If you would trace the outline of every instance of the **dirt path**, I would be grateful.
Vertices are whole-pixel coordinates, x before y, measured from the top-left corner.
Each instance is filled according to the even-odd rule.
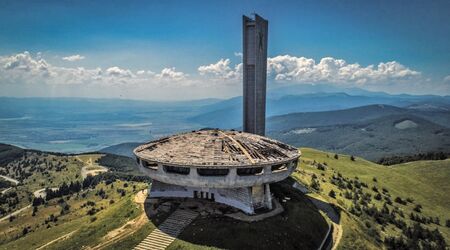
[[[66,234],[51,241],[43,245],[38,248],[35,249],[38,250],[39,250],[44,248],[58,241],[67,239],[68,238],[74,233],[78,230],[75,230],[71,232]]]
[[[100,173],[106,172],[109,170],[105,167],[94,163],[91,157],[86,161],[82,160],[79,156],[76,156],[76,159],[87,165],[82,167],[81,171],[81,175],[84,180],[88,175],[90,175],[94,176],[99,174]]]
[[[143,190],[138,192],[135,196],[134,201],[140,206],[142,210],[142,214],[138,217],[125,223],[124,225],[109,232],[103,238],[101,243],[89,249],[104,249],[121,240],[133,234],[148,222],[148,218],[144,210],[144,204],[147,197],[147,190]]]
[[[9,177],[8,176],[0,175],[0,177],[15,184],[16,186],[19,182],[19,181]]]
[[[40,189],[33,192],[33,195],[36,197],[45,198],[46,196],[46,191],[45,193],[46,188],[42,188],[44,189]],[[53,191],[56,191],[60,188],[49,188]]]
[[[7,193],[8,191],[12,189],[12,187],[10,187],[0,192],[3,194]]]
[[[14,216],[29,208],[31,208],[31,205],[27,205],[29,206],[24,207],[9,214],[1,218],[0,217],[0,222],[4,221],[4,220],[8,219],[12,216]]]
[[[338,245],[339,245],[340,241],[342,237],[343,232],[342,227],[341,225],[334,223],[334,229],[335,229],[333,233],[333,240],[334,246],[333,244],[332,250],[336,250]]]

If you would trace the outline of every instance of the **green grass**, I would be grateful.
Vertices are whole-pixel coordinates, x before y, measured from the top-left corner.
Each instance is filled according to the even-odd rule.
[[[368,188],[363,188],[365,192],[372,195],[372,203],[380,209],[384,202],[375,200],[373,197],[376,193],[372,189],[375,185],[381,193],[382,188],[386,188],[391,196],[392,202],[397,196],[403,199],[412,198],[414,202],[403,205],[394,202],[393,204],[405,213],[404,221],[411,225],[409,215],[418,203],[423,207],[421,215],[435,217],[439,217],[441,226],[433,224],[426,225],[431,229],[438,228],[446,239],[447,243],[450,242],[450,229],[445,226],[445,220],[450,219],[450,200],[447,196],[450,192],[450,160],[434,161],[420,161],[390,166],[379,165],[357,157],[352,161],[348,155],[338,155],[338,159],[334,159],[334,154],[308,148],[302,148],[302,160],[299,166],[299,171],[293,174],[296,179],[307,185],[311,184],[311,177],[314,173],[320,180],[320,195],[329,201],[349,211],[353,201],[343,198],[343,190],[339,190],[336,186],[330,183],[330,176],[339,173],[344,177],[352,179],[356,177],[362,182],[368,184]],[[348,213],[350,220],[344,224],[344,234],[342,248],[353,245],[361,232],[367,231],[360,218]],[[393,226],[387,226],[381,236],[388,235],[399,235],[400,231]],[[319,170],[313,163],[314,162],[325,163],[329,166],[324,170]],[[371,244],[377,246],[373,238],[360,235],[361,239],[367,238]],[[332,189],[337,193],[336,199],[329,197],[328,193]]]
[[[155,226],[150,222],[149,222],[134,233],[130,236],[108,247],[108,249],[113,250],[132,249],[136,246],[144,239],[154,230]]]
[[[51,245],[46,249],[79,249],[83,246],[93,246],[100,242],[101,238],[110,231],[121,226],[127,221],[139,216],[142,212],[141,208],[133,201],[134,197],[132,186],[135,185],[139,188],[145,188],[146,184],[128,182],[128,188],[123,187],[124,182],[120,181],[113,182],[114,188],[109,185],[99,184],[96,188],[88,191],[85,198],[76,195],[72,196],[67,201],[68,195],[64,198],[71,207],[69,213],[59,217],[56,223],[50,222],[51,228],[46,228],[45,220],[52,214],[59,215],[61,209],[57,202],[58,199],[54,199],[46,205],[40,205],[36,216],[31,216],[31,209],[21,214],[17,219],[12,222],[6,221],[0,223],[0,236],[1,244],[0,249],[26,249],[35,248],[43,245],[48,242],[75,230],[78,230],[69,238]],[[87,206],[83,207],[81,206],[88,201],[94,201],[97,209],[104,208],[92,216],[87,215],[87,211],[92,207]],[[105,199],[95,195],[99,189],[105,190],[109,198]],[[127,195],[123,197],[115,190],[120,187],[127,191]],[[23,236],[22,229],[26,226],[30,226],[31,232]],[[95,221],[91,221],[91,217],[96,217]],[[108,203],[111,200],[115,200],[113,204]]]
[[[347,179],[358,180],[369,185],[362,190],[372,196],[371,203],[380,209],[385,201],[378,201],[373,198],[376,193],[372,188],[387,189],[393,203],[389,208],[396,207],[406,215],[403,219],[409,226],[414,222],[408,217],[418,203],[423,207],[421,215],[428,217],[439,217],[441,225],[429,224],[424,226],[431,229],[438,228],[449,244],[450,240],[450,229],[445,226],[445,220],[450,219],[450,200],[447,196],[450,192],[450,160],[436,161],[419,161],[390,166],[384,166],[356,157],[354,162],[346,155],[338,155],[338,159],[334,159],[334,154],[302,147],[302,155],[299,167],[292,177],[307,185],[311,185],[311,175],[317,175],[321,189],[308,195],[334,204],[342,209],[340,222],[343,228],[343,236],[338,249],[383,249],[383,244],[376,241],[366,224],[370,222],[381,234],[381,239],[388,235],[400,235],[402,231],[390,224],[383,228],[370,217],[366,216],[358,217],[349,212],[353,202],[343,196],[344,192],[330,182],[330,178],[338,173]],[[77,230],[70,238],[53,243],[47,249],[77,249],[98,244],[107,233],[141,214],[141,210],[133,200],[133,185],[137,186],[136,190],[146,188],[147,184],[129,182],[126,189],[123,181],[117,181],[112,185],[99,184],[95,189],[81,191],[80,195],[64,196],[65,202],[70,205],[70,212],[58,217],[58,221],[45,224],[45,220],[52,214],[59,215],[61,208],[56,199],[40,206],[36,215],[32,216],[32,209],[28,209],[11,222],[7,221],[0,222],[0,249],[26,249],[35,248],[70,232]],[[281,185],[273,185],[272,190],[278,197],[287,196],[292,199],[284,205],[286,210],[282,215],[254,223],[240,223],[228,218],[218,217],[197,218],[168,249],[201,249],[222,248],[235,249],[239,248],[302,249],[316,248],[326,229],[326,222],[316,209],[303,195]],[[11,210],[16,210],[31,203],[32,191],[46,187],[55,187],[63,183],[81,179],[81,168],[83,164],[74,157],[30,153],[32,157],[45,157],[49,161],[66,165],[60,172],[50,168],[46,173],[24,169],[33,174],[12,190],[17,191],[20,203]],[[136,245],[154,229],[154,222],[149,222],[130,236],[108,247],[108,249],[130,249]],[[89,200],[95,202],[98,209],[103,208],[93,216],[86,215],[90,207],[81,207]],[[393,202],[397,196],[403,199],[412,198],[414,202],[403,205]],[[109,197],[103,200],[96,193],[102,188]],[[86,160],[90,157],[95,161],[99,159],[100,155],[83,155],[81,159]],[[313,162],[326,163],[328,167],[321,171]],[[109,162],[122,166],[125,162],[112,157]],[[125,189],[127,194],[122,198],[116,188]],[[336,191],[336,199],[328,196],[330,190]],[[29,226],[30,232],[23,236],[22,229]],[[4,168],[10,171],[9,175],[14,177],[13,168]],[[86,193],[85,198],[81,197],[81,193]],[[116,202],[110,204],[111,199]],[[90,220],[95,217],[95,221]]]

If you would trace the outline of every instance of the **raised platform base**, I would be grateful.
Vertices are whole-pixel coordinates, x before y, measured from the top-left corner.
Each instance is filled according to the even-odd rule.
[[[150,198],[168,197],[181,198],[185,197],[210,200],[237,208],[248,214],[254,214],[257,209],[272,209],[272,197],[270,193],[270,188],[269,184],[259,186],[240,188],[229,188],[225,189],[215,188],[205,188],[185,187],[176,185],[168,184],[153,180],[150,191]]]

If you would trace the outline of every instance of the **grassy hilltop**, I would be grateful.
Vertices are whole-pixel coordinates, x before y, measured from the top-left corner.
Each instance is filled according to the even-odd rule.
[[[361,158],[344,155],[338,155],[308,148],[301,148],[302,154],[299,170],[292,175],[302,183],[310,186],[313,191],[312,196],[318,197],[334,204],[342,210],[343,236],[340,248],[344,249],[357,247],[366,248],[380,248],[385,237],[402,235],[402,229],[418,223],[425,228],[432,230],[438,229],[442,234],[447,242],[450,242],[450,228],[445,225],[450,218],[450,201],[448,197],[450,190],[450,160],[432,161],[418,161],[390,166],[379,165]]]
[[[325,221],[306,196],[332,204],[340,213],[339,223],[343,233],[339,245],[339,249],[375,249],[408,246],[408,239],[418,247],[440,249],[443,243],[440,234],[446,242],[450,242],[450,227],[445,225],[450,218],[450,201],[447,196],[450,191],[450,160],[418,161],[389,166],[379,165],[361,158],[310,149],[302,148],[302,158],[292,177],[312,191],[307,195],[273,185],[272,191],[280,197],[290,197],[290,201],[283,203],[285,211],[281,216],[257,223],[241,223],[228,218],[216,217],[212,218],[198,217],[169,248],[174,249],[204,249],[213,247],[235,249],[245,243],[246,248],[261,248],[261,243],[265,246],[296,249],[296,247],[309,248],[319,244],[325,227]],[[148,220],[142,205],[135,200],[139,191],[148,187],[147,181],[140,177],[132,159],[103,153],[99,154],[69,155],[23,150],[2,144],[0,151],[3,161],[0,165],[0,174],[18,180],[18,184],[5,183],[5,193],[0,194],[0,249],[26,249],[44,247],[48,249],[79,249],[85,247],[97,249],[130,249],[144,239],[167,214]],[[49,197],[38,199],[34,192],[46,188],[59,188],[60,192],[47,190]],[[99,172],[95,177],[85,177],[87,171],[103,170],[106,166],[108,172]],[[263,241],[258,237],[254,235],[263,235]],[[21,210],[10,217],[6,216]]]

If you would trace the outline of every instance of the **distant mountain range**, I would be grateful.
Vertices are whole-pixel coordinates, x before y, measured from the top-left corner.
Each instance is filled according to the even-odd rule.
[[[377,160],[383,157],[398,155],[404,155],[431,152],[450,152],[450,112],[440,109],[423,109],[409,106],[405,108],[377,104],[348,109],[331,111],[293,113],[285,115],[269,117],[267,121],[267,132],[268,136],[299,147],[315,147],[325,150],[361,156],[371,160]]]
[[[401,107],[410,107],[418,110],[437,111],[441,111],[445,112],[450,110],[450,97],[430,96],[394,95],[381,94],[365,96],[359,95],[351,95],[344,93],[313,93],[315,94],[287,95],[277,98],[267,98],[267,109],[266,116],[269,117],[273,116],[299,112],[311,112],[339,110],[369,105],[376,104],[383,104]],[[242,123],[242,96],[204,106],[200,109],[203,113],[188,118],[188,121],[201,124],[207,127],[232,128],[239,128]]]
[[[267,135],[273,138],[298,147],[311,147],[336,152],[357,155],[375,161],[383,157],[407,155],[431,152],[450,152],[450,112],[438,111],[424,111],[416,109],[402,108],[386,105],[369,105],[366,106],[348,109],[331,111],[296,113],[270,117],[267,121]],[[103,149],[101,152],[116,154],[127,156],[133,156],[132,151],[140,143],[124,143]]]
[[[439,150],[450,151],[447,143],[446,130],[450,125],[450,96],[441,96],[391,95],[380,92],[372,92],[355,88],[347,89],[324,85],[297,85],[269,89],[267,101],[267,135],[298,146],[308,146],[362,156],[373,160],[390,153],[411,155],[423,151]],[[17,145],[22,147],[55,152],[74,153],[104,150],[111,153],[132,156],[131,151],[139,142],[147,141],[176,133],[204,128],[241,129],[242,119],[242,97],[236,97],[224,100],[218,99],[210,99],[176,102],[160,102],[112,99],[56,98],[12,98],[0,97],[0,142]],[[400,130],[396,128],[394,123],[402,119],[411,121],[401,125],[416,123],[417,127]],[[398,139],[399,143],[378,139],[388,135]],[[401,144],[401,140],[408,140],[413,144],[421,144],[421,147],[411,148],[407,143]],[[370,122],[372,131],[370,134],[363,131]],[[396,145],[395,149],[390,147]]]
[[[104,153],[114,154],[117,155],[126,156],[132,158],[134,158],[133,150],[137,147],[143,143],[134,142],[130,142],[128,143],[122,143],[104,148],[100,150],[99,151],[99,152]]]

